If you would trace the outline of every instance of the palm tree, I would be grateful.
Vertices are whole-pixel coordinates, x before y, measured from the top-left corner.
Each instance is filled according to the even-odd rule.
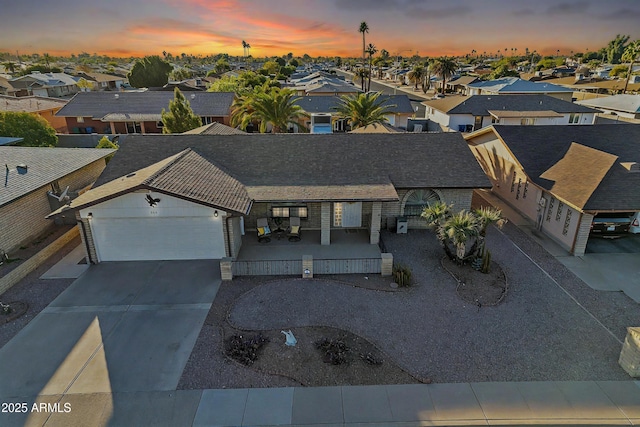
[[[243,54],[243,55],[246,59],[247,53],[247,47],[248,45],[246,41],[244,40],[242,40]]]
[[[50,65],[51,57],[48,53],[44,53],[43,55],[43,59],[46,65],[48,73],[49,72],[51,72],[51,67]]]
[[[337,112],[337,117],[348,120],[352,129],[363,127],[373,124],[378,124],[388,122],[386,115],[391,113],[391,109],[396,105],[388,105],[384,99],[378,99],[382,92],[368,92],[355,95],[341,97],[338,106],[334,108]]]
[[[362,33],[363,45],[362,43],[363,49],[362,48],[363,56],[362,54],[363,63],[365,60],[366,47],[365,34],[369,32],[369,28],[367,23],[364,20],[363,22],[361,22],[358,32]]]
[[[370,91],[371,82],[372,70],[372,58],[375,53],[377,53],[377,49],[374,45],[370,43],[367,47],[366,52],[369,56],[369,66],[367,91]]]
[[[353,77],[354,82],[358,80],[360,81],[362,91],[365,92],[365,86],[369,71],[367,69],[363,67],[362,67],[355,70],[354,75],[354,79]]]
[[[245,94],[238,97],[232,106],[231,125],[245,128],[251,123],[256,122],[260,122],[259,129],[261,133],[265,133],[270,124],[272,128],[271,133],[282,133],[287,131],[289,125],[299,125],[299,119],[306,117],[307,115],[300,106],[296,104],[298,97],[295,97],[295,92],[288,89],[282,89],[274,87],[267,90],[266,86],[249,93]]]
[[[414,67],[407,75],[410,81],[414,83],[415,87],[414,88],[416,91],[418,88],[418,83],[424,81],[425,73],[425,71],[424,66],[418,64],[414,66]]]
[[[447,205],[440,201],[438,201],[427,205],[423,210],[421,217],[426,220],[428,227],[434,229],[436,236],[446,255],[451,259],[453,259],[454,255],[447,243],[447,237],[442,226],[446,220],[448,218],[451,206]]]
[[[12,73],[16,72],[15,71],[15,63],[11,61],[8,61],[3,64],[4,68]]]
[[[478,235],[479,226],[477,218],[470,212],[462,211],[449,217],[442,226],[442,230],[445,235],[456,248],[456,260],[460,265],[464,261],[467,255],[466,246],[469,239]]]
[[[442,78],[442,93],[444,96],[446,82],[455,72],[457,68],[457,64],[452,58],[444,57],[440,57],[435,59],[431,68],[434,73]]]
[[[626,47],[621,59],[626,62],[626,60],[630,62],[628,70],[624,88],[623,93],[626,93],[628,85],[631,75],[634,63],[640,55],[640,40],[635,40],[637,41],[632,42]]]
[[[247,50],[247,56],[251,56],[250,52],[251,46],[248,42],[246,46]]]
[[[476,252],[477,254],[484,253],[485,240],[487,228],[490,224],[495,223],[501,229],[507,220],[503,218],[501,210],[493,207],[481,207],[473,211],[478,222],[478,238]]]

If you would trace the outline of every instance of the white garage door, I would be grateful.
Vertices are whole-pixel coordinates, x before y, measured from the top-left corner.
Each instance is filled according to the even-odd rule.
[[[91,228],[98,255],[99,261],[167,260],[192,259],[216,259],[225,257],[223,232],[221,218],[205,217],[161,217],[157,218],[115,218],[93,219],[91,223]]]

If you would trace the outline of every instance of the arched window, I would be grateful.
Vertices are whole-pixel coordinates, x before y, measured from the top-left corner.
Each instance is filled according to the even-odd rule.
[[[420,216],[425,207],[430,204],[441,201],[439,196],[435,191],[428,189],[420,189],[418,190],[413,190],[408,196],[405,203],[404,212],[404,216]]]

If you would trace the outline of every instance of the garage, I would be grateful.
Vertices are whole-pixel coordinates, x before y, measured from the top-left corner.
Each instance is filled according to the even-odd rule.
[[[219,259],[225,256],[222,222],[211,216],[206,217],[122,218],[107,218],[90,220],[91,229],[99,261],[175,260],[198,259]]]

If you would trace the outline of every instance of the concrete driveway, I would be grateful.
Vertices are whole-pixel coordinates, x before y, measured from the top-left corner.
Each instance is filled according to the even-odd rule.
[[[176,389],[180,377],[220,284],[219,263],[210,260],[202,261],[123,262],[105,263],[90,268],[7,344],[0,351],[0,395],[3,401],[13,401],[19,397],[33,397],[39,395],[54,395],[88,393],[149,391],[172,391]]]

